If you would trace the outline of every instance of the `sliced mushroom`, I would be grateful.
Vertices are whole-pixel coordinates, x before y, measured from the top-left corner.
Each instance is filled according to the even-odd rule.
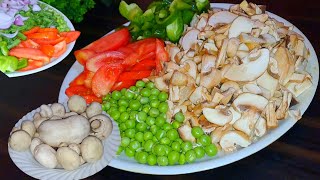
[[[276,116],[277,120],[281,120],[285,118],[286,118],[289,108],[292,98],[292,94],[287,91],[283,91],[283,94],[282,101],[279,107],[276,111]]]
[[[203,31],[205,27],[207,24],[208,18],[203,16],[203,17],[200,18],[197,24],[196,28],[201,31]]]
[[[291,76],[294,72],[294,63],[287,49],[283,47],[279,47],[275,54],[274,59],[276,59],[279,71],[279,82],[281,85],[285,85],[289,80]]]
[[[183,37],[181,41],[181,44],[184,50],[187,51],[196,43],[198,35],[200,32],[200,31],[196,29],[192,29],[188,31]]]
[[[259,137],[261,137],[266,134],[267,128],[266,119],[264,119],[264,118],[260,116],[258,120],[255,125],[255,127],[254,134]]]
[[[305,79],[302,83],[298,83],[292,82],[287,83],[286,88],[296,97],[300,96],[300,95],[312,86],[312,84],[311,80],[307,79]]]
[[[200,86],[196,88],[193,92],[189,98],[192,103],[194,104],[198,104],[204,102],[205,99],[204,98],[205,89],[201,86]]]
[[[231,106],[230,105],[229,110],[232,114],[232,120],[228,123],[232,125],[237,121],[237,120],[241,118],[241,113],[237,111]]]
[[[289,110],[289,116],[298,121],[299,120],[302,118],[301,111],[299,110]]]
[[[232,126],[228,124],[227,125],[220,127],[215,128],[210,134],[212,144],[213,143],[218,143],[223,135],[224,134],[227,132],[231,131],[232,130]]]
[[[170,85],[169,88],[169,100],[173,102],[179,102],[180,98],[179,96],[180,92],[179,88],[178,86],[174,86]]]
[[[210,55],[206,54],[202,56],[201,71],[201,73],[207,72],[211,70],[212,67],[215,67],[215,65],[217,57],[213,55]]]
[[[227,47],[227,52],[226,52],[228,57],[232,57],[236,56],[237,51],[240,44],[240,42],[238,38],[233,38],[229,39]]]
[[[260,50],[255,53],[261,54],[260,55],[255,61],[250,61],[250,62],[246,64],[236,65],[233,64],[227,71],[224,75],[224,77],[230,80],[235,81],[253,81],[255,80],[263,74],[267,69],[269,61],[269,50],[267,49],[260,49]]]
[[[235,109],[236,110],[240,112],[245,110],[249,108],[249,107],[253,107],[258,110],[262,112],[268,103],[268,100],[262,96],[250,93],[241,93],[233,102],[233,104],[232,104]]]
[[[195,139],[192,134],[191,131],[192,128],[191,127],[189,124],[186,123],[184,124],[178,128],[178,131],[181,138],[182,139],[185,141],[195,142]]]
[[[179,93],[180,93],[179,95],[180,99],[179,100],[179,104],[181,104],[187,100],[188,100],[190,96],[196,88],[197,87],[193,84],[183,87],[181,87]]]
[[[242,16],[240,16],[236,18],[232,23],[229,30],[229,34],[228,35],[229,39],[234,37],[238,37],[241,33],[250,33],[252,29],[254,26],[254,22],[250,19],[246,17]]]
[[[203,108],[203,114],[208,121],[212,123],[216,124],[220,126],[223,126],[230,122],[232,119],[232,112],[227,109],[219,109]]]
[[[268,14],[257,14],[250,17],[252,20],[258,20],[263,23],[268,20],[269,17]]]
[[[273,102],[270,102],[266,107],[265,112],[267,127],[269,129],[278,127],[278,121],[276,117],[276,108]]]
[[[262,87],[270,91],[270,95],[271,97],[273,96],[275,92],[278,87],[278,80],[272,77],[268,72],[269,71],[265,71],[264,74],[257,79],[257,84]]]
[[[197,66],[195,62],[191,60],[188,60],[183,63],[183,67],[185,68],[187,72],[186,73],[194,79],[196,79],[197,73]]]
[[[221,66],[223,64],[224,64],[226,56],[228,41],[229,41],[227,38],[223,40],[221,48],[219,52],[217,60],[215,65],[216,67],[217,68]]]
[[[228,11],[221,11],[216,13],[215,13],[211,16],[210,17],[208,21],[208,24],[214,27],[219,24],[228,24],[235,20],[234,19],[238,17],[239,16]]]
[[[247,14],[250,16],[257,14],[256,13],[255,9],[254,9],[251,7],[250,6],[246,0],[244,0],[239,4],[241,9]]]
[[[200,78],[200,86],[202,86],[208,89],[211,89],[216,86],[220,84],[222,78],[222,74],[220,70],[213,68],[209,71],[204,73],[201,73]]]
[[[252,108],[250,108],[242,112],[241,118],[236,121],[233,125],[233,127],[237,130],[241,131],[248,135],[250,138],[253,134],[255,125],[260,116],[260,112],[259,114],[256,109]]]
[[[238,145],[242,147],[246,147],[250,145],[251,143],[251,142],[248,136],[242,132],[240,131],[233,130],[224,134],[221,138],[219,143],[222,149],[227,152],[231,152],[236,150]]]

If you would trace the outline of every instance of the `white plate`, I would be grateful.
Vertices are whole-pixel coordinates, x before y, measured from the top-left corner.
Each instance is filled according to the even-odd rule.
[[[216,156],[212,158],[207,157],[199,160],[191,164],[171,166],[153,166],[145,165],[137,163],[134,159],[127,158],[123,153],[117,158],[112,160],[109,166],[120,169],[133,172],[147,174],[169,175],[190,173],[202,171],[215,168],[235,162],[257,152],[258,151],[264,148],[276,140],[289,130],[296,122],[293,118],[288,118],[280,122],[279,127],[269,132],[259,140],[248,147],[247,148],[243,148],[233,153],[227,154],[220,153]],[[311,102],[315,93],[318,84],[319,74],[319,69],[318,60],[316,55],[314,49],[309,41],[298,28],[295,27],[294,30],[300,34],[305,38],[305,42],[306,46],[310,51],[310,55],[309,62],[307,70],[312,75],[313,79],[313,86],[301,95],[300,95],[298,99],[300,103],[293,108],[301,109],[301,113],[304,113]],[[59,102],[67,101],[67,97],[65,94],[65,90],[68,86],[68,85],[79,73],[83,71],[83,67],[79,63],[75,62],[67,74],[62,84],[59,95]],[[228,9],[231,4],[219,3],[213,3],[210,7],[219,8],[223,8]],[[283,22],[287,25],[292,24],[284,19],[274,14],[270,13],[268,14],[279,21]]]
[[[120,144],[121,140],[120,133],[117,123],[111,118],[112,119],[113,129],[111,134],[108,138],[103,141],[104,149],[104,153],[101,159],[94,163],[86,163],[80,166],[79,168],[72,171],[68,171],[63,169],[52,169],[46,168],[37,162],[32,155],[30,150],[22,152],[18,152],[13,150],[8,146],[8,151],[10,156],[12,160],[19,169],[30,176],[38,179],[55,180],[59,180],[64,179],[62,180],[82,179],[90,176],[100,171],[108,165],[112,159],[116,157],[116,153]],[[37,112],[40,112],[40,108],[38,108],[30,112],[18,121],[15,125],[15,127],[20,127],[23,121],[27,121],[33,119],[33,115]]]
[[[67,46],[66,52],[61,55],[60,57],[56,58],[51,58],[50,60],[51,62],[39,68],[32,70],[21,72],[15,71],[17,72],[4,73],[9,77],[16,77],[28,75],[40,72],[41,71],[45,70],[59,63],[60,62],[70,53],[74,46],[76,41],[69,43]],[[50,8],[51,8],[60,14],[61,14],[65,21],[66,21],[67,25],[71,31],[74,30],[75,30],[73,25],[69,19],[61,12],[55,8],[45,3],[41,2],[39,2],[45,4]]]

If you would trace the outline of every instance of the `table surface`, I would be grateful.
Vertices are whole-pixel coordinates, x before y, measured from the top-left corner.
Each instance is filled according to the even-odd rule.
[[[212,179],[310,179],[318,179],[320,175],[320,112],[318,109],[320,101],[319,91],[318,90],[311,104],[301,120],[296,123],[288,132],[276,141],[262,150],[250,156],[239,161],[219,168],[196,173],[174,176],[156,176],[132,173],[116,169],[108,166],[98,173],[87,179],[122,179],[126,178],[135,179],[145,178],[152,179],[194,179],[198,177]],[[38,107],[42,104],[52,103],[57,101],[60,87],[66,74],[75,60],[73,53],[70,53],[64,60],[55,66],[47,70],[31,75],[15,78],[0,77],[1,84],[0,89],[0,173],[1,179],[5,177],[12,179],[32,179],[16,167],[8,155],[7,146],[7,142],[9,134],[16,121],[28,112]],[[320,41],[320,1],[305,0],[303,1],[293,0],[289,1],[285,0],[255,0],[254,3],[267,5],[267,10],[276,14],[288,20],[298,27],[309,39],[319,55]],[[97,2],[96,7],[87,14],[84,21],[78,24],[74,23],[75,28],[83,33],[77,41],[74,50],[79,49],[99,38],[113,29],[127,21],[118,14],[118,6],[119,0],[113,0],[113,6],[107,7]],[[134,1],[145,8],[152,0]],[[219,0],[213,2],[234,3],[239,3],[242,1],[228,0]]]

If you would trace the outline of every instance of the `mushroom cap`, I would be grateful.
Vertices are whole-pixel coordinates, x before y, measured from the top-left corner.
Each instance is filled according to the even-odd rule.
[[[221,137],[220,141],[220,145],[223,150],[228,152],[236,150],[237,146],[238,145],[242,147],[246,147],[250,145],[251,143],[251,142],[248,136],[240,131],[233,130],[226,133]]]
[[[233,106],[237,111],[241,112],[249,108],[249,107],[253,107],[258,110],[262,112],[268,103],[268,101],[265,97],[258,95],[250,93],[241,93],[233,102]]]
[[[13,150],[18,151],[23,151],[28,150],[31,143],[31,138],[29,134],[26,131],[22,130],[17,130],[10,135],[9,140],[9,145]]]
[[[254,24],[252,20],[246,17],[242,16],[238,16],[232,23],[230,27],[228,37],[230,38],[237,37],[242,33],[250,33],[252,29],[254,26]]]
[[[57,151],[56,156],[59,163],[64,169],[69,170],[73,170],[78,168],[81,164],[81,159],[78,153],[75,151],[68,147],[60,147]]]
[[[98,114],[100,115],[93,116],[93,117],[89,119],[90,124],[92,133],[90,134],[97,137],[102,140],[107,138],[111,134],[113,129],[113,125],[111,119],[107,116],[103,114]],[[98,126],[93,125],[98,123],[95,122],[99,122],[98,125]]]
[[[34,155],[34,151],[37,146],[43,143],[39,138],[36,137],[32,139],[30,146],[30,150],[33,155]]]
[[[85,161],[89,163],[93,163],[101,159],[103,155],[103,150],[104,148],[102,143],[101,140],[94,136],[87,136],[82,142],[80,146],[82,157]]]
[[[86,110],[86,114],[88,118],[90,118],[94,116],[102,113],[102,107],[100,103],[96,102],[92,102],[87,108]]]
[[[58,164],[58,162],[56,156],[56,151],[50,146],[46,144],[41,144],[37,146],[36,146],[34,150],[34,156],[37,161],[42,165],[48,168],[55,168]]]
[[[74,95],[70,97],[67,104],[68,104],[68,107],[70,111],[75,112],[79,114],[83,113],[84,112],[85,112],[87,106],[86,102],[84,98],[78,95]]]
[[[64,105],[63,105],[60,103],[53,103],[51,106],[52,111],[54,116],[64,117],[65,113],[66,113],[66,109],[65,109]]]
[[[208,121],[212,123],[216,124],[220,126],[223,126],[228,123],[232,120],[232,114],[230,110],[226,109],[217,109],[207,108],[203,108],[203,114]]]
[[[221,11],[216,13],[215,13],[211,16],[210,17],[208,21],[208,24],[212,26],[215,26],[219,24],[228,24],[235,20],[234,19],[238,17],[239,16],[228,11]]]
[[[25,120],[27,121],[23,121],[21,125],[21,129],[25,131],[32,137],[33,137],[36,131],[36,128],[33,122],[29,120]]]

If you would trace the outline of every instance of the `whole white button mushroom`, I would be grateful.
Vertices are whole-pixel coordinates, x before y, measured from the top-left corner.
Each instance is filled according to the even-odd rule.
[[[27,121],[23,121],[21,125],[21,129],[25,131],[32,137],[33,137],[36,131],[36,130],[35,126],[33,122],[29,120],[25,120]]]
[[[57,150],[57,154],[56,156],[59,163],[64,169],[69,170],[73,170],[78,168],[81,164],[81,159],[78,153],[70,148],[68,147],[62,147]]]
[[[14,132],[13,132],[9,138],[9,145],[13,150],[18,151],[24,151],[28,149],[31,143],[31,137],[26,131],[22,130],[18,130]]]
[[[85,161],[89,163],[93,163],[101,159],[101,158],[103,154],[103,145],[100,139],[94,136],[87,136],[82,142],[80,146],[82,157]]]
[[[94,116],[102,113],[102,107],[100,103],[96,102],[92,102],[87,108],[86,110],[86,114],[88,118],[90,118]]]
[[[84,112],[85,112],[87,106],[86,102],[84,98],[78,95],[74,95],[69,98],[68,103],[67,102],[70,111],[75,112],[79,114],[83,113]]]
[[[36,146],[34,150],[34,158],[42,165],[48,168],[55,168],[58,164],[58,162],[56,156],[56,151],[50,146],[46,144],[41,144],[37,146]]]

